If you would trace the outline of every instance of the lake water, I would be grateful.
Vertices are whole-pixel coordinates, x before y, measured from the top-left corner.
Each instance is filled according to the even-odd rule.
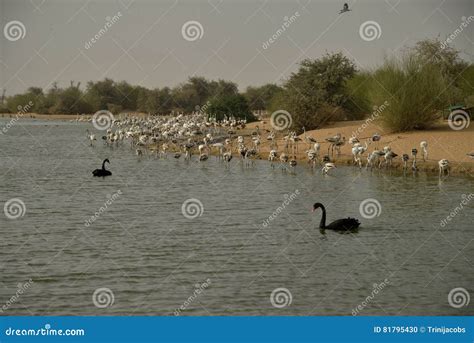
[[[153,156],[136,156],[128,143],[114,148],[106,147],[100,139],[91,148],[84,133],[92,124],[61,121],[20,120],[0,136],[0,197],[2,208],[9,199],[20,199],[25,204],[23,216],[13,219],[0,212],[0,305],[5,315],[289,315],[351,315],[360,304],[359,315],[473,315],[474,300],[459,309],[451,306],[447,298],[451,290],[461,287],[472,293],[474,281],[473,198],[445,225],[440,224],[463,199],[461,195],[474,193],[474,179],[453,176],[441,182],[436,175],[391,173],[377,170],[372,173],[342,166],[326,177],[300,164],[293,173],[271,168],[267,161],[257,161],[252,168],[245,168],[234,158],[228,167],[213,157],[204,162],[157,158]],[[328,221],[349,216],[359,218],[362,224],[358,233],[342,234],[317,229],[321,212],[310,212],[314,202],[326,204]],[[376,199],[380,204],[379,216],[364,219],[358,206],[366,199]],[[100,167],[103,158],[110,158],[112,177],[93,178],[90,171]],[[188,209],[182,206],[189,199],[196,199]],[[0,126],[4,128],[9,119],[1,119]]]

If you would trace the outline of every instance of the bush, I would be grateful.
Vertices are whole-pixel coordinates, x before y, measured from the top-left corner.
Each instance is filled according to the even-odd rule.
[[[348,102],[349,99],[347,85],[347,81],[353,77],[356,71],[355,64],[339,52],[334,54],[327,54],[319,59],[313,60],[303,60],[298,71],[292,74],[288,80],[284,85],[285,89],[278,102],[281,107],[280,109],[288,111],[292,117],[293,127],[296,131],[300,132],[304,126],[308,131],[318,128],[329,120],[343,119],[345,115],[341,115],[341,110],[349,111]]]
[[[347,81],[347,85],[348,101],[346,105],[347,110],[346,113],[346,118],[350,120],[358,120],[362,119],[372,110],[369,97],[370,86],[372,85],[372,77],[369,72],[360,72],[352,78]]]
[[[429,128],[439,117],[439,111],[446,106],[446,90],[448,86],[448,82],[437,67],[431,63],[425,63],[413,53],[402,56],[401,60],[392,59],[388,60],[374,73],[373,77],[375,82],[370,92],[370,99],[374,105],[381,105],[387,100],[389,104],[379,116],[385,127],[395,132]]]
[[[227,95],[212,99],[209,101],[209,105],[206,110],[208,114],[214,117],[218,120],[233,117],[237,119],[247,119],[248,122],[255,121],[256,119],[251,112],[248,104],[244,96],[240,94],[236,94],[234,95]]]

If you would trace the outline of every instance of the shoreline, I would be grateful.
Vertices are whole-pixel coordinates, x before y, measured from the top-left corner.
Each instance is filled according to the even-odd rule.
[[[348,140],[354,132],[360,133],[359,139],[363,145],[366,139],[377,133],[383,137],[379,142],[370,144],[368,152],[388,146],[399,155],[394,160],[391,168],[382,167],[378,170],[394,170],[403,171],[403,163],[400,156],[405,153],[410,156],[407,171],[412,172],[411,167],[412,162],[411,149],[416,147],[419,151],[417,162],[418,171],[439,174],[438,160],[449,159],[451,166],[451,174],[474,177],[474,160],[466,155],[474,151],[474,124],[458,131],[452,130],[446,121],[440,121],[431,130],[390,133],[375,123],[361,120],[358,121],[343,121],[330,123],[323,128],[306,132],[306,136],[317,140],[321,144],[320,159],[327,153],[329,145],[324,139],[339,133]],[[259,153],[256,159],[267,160],[270,150],[270,141],[266,138],[272,129],[269,118],[247,124],[246,129],[237,129],[236,134],[232,136],[235,143],[236,136],[243,136],[248,147],[252,146],[251,134],[259,130],[261,143],[259,147]],[[92,115],[43,114],[26,113],[19,116],[18,120],[32,119],[39,120],[63,120],[86,123],[91,121]],[[341,149],[341,155],[337,156],[335,152],[333,159],[336,164],[356,167],[353,163],[351,151],[352,146],[347,142]],[[294,155],[299,165],[307,165],[307,159],[305,151],[311,146],[305,141],[305,134],[301,134],[298,146],[298,152]],[[285,144],[283,136],[287,134],[287,130],[280,132],[276,131],[276,141],[279,153],[281,153]],[[424,163],[419,143],[424,140],[428,142],[428,159]],[[1,118],[15,118],[17,114],[2,113]],[[234,142],[232,153],[234,159],[240,158],[236,150],[236,145]],[[367,158],[367,152],[362,156],[363,168],[365,169]],[[210,155],[217,156],[217,152],[213,148]],[[148,115],[139,113],[131,115],[146,116]],[[156,146],[148,146],[150,150],[156,149]],[[175,152],[171,148],[169,152]],[[321,167],[318,163],[316,167]]]

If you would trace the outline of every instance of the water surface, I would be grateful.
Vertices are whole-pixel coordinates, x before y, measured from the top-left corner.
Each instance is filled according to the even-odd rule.
[[[17,197],[26,204],[24,217],[12,219],[0,214],[0,306],[9,303],[20,285],[32,278],[32,283],[3,313],[10,315],[172,315],[183,305],[182,315],[348,315],[364,301],[360,315],[474,315],[472,303],[460,309],[448,305],[448,293],[455,287],[471,288],[474,283],[473,202],[469,203],[444,227],[439,224],[462,201],[462,194],[474,193],[473,179],[454,177],[441,181],[435,176],[392,173],[385,171],[367,172],[342,166],[326,177],[300,164],[293,173],[273,169],[264,161],[257,161],[253,168],[244,168],[235,158],[228,167],[212,158],[204,163],[135,155],[128,143],[111,149],[99,141],[91,148],[84,131],[93,127],[90,123],[21,120],[0,137],[0,204]],[[321,233],[317,228],[321,213],[311,213],[311,205],[317,201],[327,205],[328,221],[349,216],[359,218],[363,224],[356,234]],[[381,214],[372,219],[363,218],[359,210],[360,203],[370,197],[381,203]],[[109,288],[113,294],[113,305],[103,308],[95,307],[91,297],[98,288]],[[203,203],[203,214],[191,220],[182,214],[182,203],[191,198]],[[274,307],[269,298],[276,288],[286,288],[291,294],[291,304],[281,308]],[[93,178],[90,171],[99,167],[103,158],[110,158],[113,177]],[[89,225],[84,224],[108,201],[112,203]],[[374,283],[379,288],[383,281],[385,286],[374,295]],[[4,126],[10,119],[1,119],[0,126]],[[290,194],[296,194],[283,206]]]

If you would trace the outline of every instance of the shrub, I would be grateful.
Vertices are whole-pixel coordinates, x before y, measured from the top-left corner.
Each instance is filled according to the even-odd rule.
[[[239,94],[229,95],[223,96],[210,100],[209,105],[206,110],[206,112],[214,117],[218,120],[221,120],[227,117],[228,118],[233,117],[237,119],[247,119],[248,122],[256,120],[250,111],[249,106],[244,96]]]
[[[425,63],[414,54],[410,53],[402,56],[401,60],[392,59],[386,60],[382,66],[374,73],[373,77],[375,82],[370,92],[370,98],[373,104],[378,105],[388,101],[389,105],[381,114],[380,118],[385,127],[395,132],[428,128],[437,120],[439,112],[446,105],[446,89],[448,89],[448,82],[437,67],[431,63]]]

